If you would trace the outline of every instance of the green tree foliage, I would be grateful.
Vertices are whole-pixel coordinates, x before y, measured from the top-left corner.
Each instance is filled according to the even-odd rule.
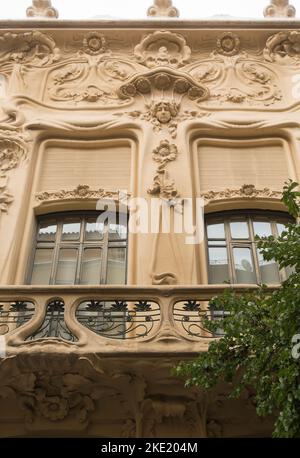
[[[295,335],[300,334],[300,225],[290,223],[278,239],[272,237],[257,239],[258,246],[262,251],[265,260],[275,260],[281,268],[288,268],[292,273],[278,290],[272,291],[262,284],[256,291],[248,291],[241,295],[230,289],[210,301],[210,310],[227,311],[219,322],[205,318],[205,327],[213,333],[222,326],[225,336],[211,341],[208,351],[199,355],[197,359],[179,364],[174,370],[177,375],[185,378],[187,387],[196,386],[209,390],[222,381],[233,383],[232,397],[239,397],[245,388],[251,386],[255,390],[257,413],[260,416],[274,415],[276,419],[272,437],[282,437],[287,438],[300,437],[300,359],[295,358],[292,349],[295,344],[291,342]],[[300,193],[296,190],[299,184],[289,181],[284,187],[282,200],[293,217],[297,219],[300,217]]]

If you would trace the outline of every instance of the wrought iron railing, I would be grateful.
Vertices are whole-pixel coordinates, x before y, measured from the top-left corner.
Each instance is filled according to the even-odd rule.
[[[8,344],[17,345],[36,344],[40,341],[63,342],[86,349],[90,345],[94,350],[97,341],[102,351],[112,351],[112,349],[128,351],[136,351],[137,347],[132,344],[135,340],[140,350],[151,352],[162,351],[197,351],[206,345],[209,339],[222,336],[221,328],[213,335],[205,329],[204,319],[218,320],[224,317],[224,312],[208,308],[209,301],[226,289],[233,289],[238,293],[256,289],[256,286],[243,285],[236,287],[228,285],[219,285],[215,286],[182,287],[164,286],[155,287],[117,286],[106,286],[92,287],[84,286],[64,287],[60,286],[34,287],[29,286],[0,288],[0,335],[5,335]],[[101,340],[106,343],[101,347]],[[143,347],[145,343],[150,344]]]

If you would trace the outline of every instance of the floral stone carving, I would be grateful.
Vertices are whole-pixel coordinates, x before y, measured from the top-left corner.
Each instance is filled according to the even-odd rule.
[[[35,197],[38,202],[52,201],[65,200],[82,200],[97,199],[119,199],[119,193],[115,191],[106,191],[103,189],[95,190],[91,190],[88,185],[80,185],[73,190],[62,190],[51,192],[52,191],[46,192],[37,193]]]
[[[105,53],[109,50],[108,49],[107,43],[105,37],[101,34],[97,32],[89,32],[85,37],[83,41],[83,51],[87,54],[93,55],[97,55]]]
[[[59,60],[60,56],[60,52],[52,38],[44,33],[37,31],[29,31],[31,32],[15,33],[7,32],[0,36],[0,64],[4,62],[15,62],[21,64],[27,65],[29,64],[33,66],[40,67],[51,64]]]
[[[257,189],[254,184],[245,184],[239,189],[227,189],[219,191],[211,191],[201,194],[201,196],[207,203],[215,201],[235,199],[240,199],[238,198],[247,199],[258,199],[256,198],[265,199],[272,199],[281,200],[282,195],[282,191],[275,191],[268,188],[261,189]]]
[[[57,9],[55,9],[52,5],[52,4],[51,0],[32,0],[32,6],[28,8],[27,9],[26,11],[27,17],[37,17],[54,18],[58,18],[59,15]]]
[[[170,17],[179,17],[179,10],[173,6],[172,1],[173,0],[154,0],[154,5],[153,5],[149,8],[147,12],[147,16],[154,17],[161,17],[165,16]]]
[[[240,41],[239,37],[235,34],[230,32],[226,32],[219,37],[217,41],[217,53],[227,56],[232,56],[237,55],[240,51]]]
[[[264,11],[264,16],[273,18],[274,17],[280,17],[284,18],[284,17],[288,18],[295,17],[296,13],[296,11],[295,7],[289,4],[289,0],[271,0],[271,4],[266,7]]]
[[[153,154],[153,159],[160,164],[156,172],[153,182],[153,186],[148,191],[149,194],[171,201],[180,197],[174,183],[174,181],[169,179],[166,169],[167,164],[172,161],[176,160],[178,154],[178,150],[176,144],[170,144],[168,140],[163,140],[158,147],[154,149]]]
[[[167,31],[157,31],[145,37],[140,44],[135,47],[134,54],[137,60],[149,68],[152,68],[160,66],[169,66],[175,68],[183,65],[189,61],[191,54],[191,49],[187,46],[186,41],[183,36]]]
[[[294,60],[300,60],[300,31],[283,31],[271,36],[267,41],[266,46],[264,50],[264,56],[267,61],[273,62],[279,59],[287,58],[288,57]]]

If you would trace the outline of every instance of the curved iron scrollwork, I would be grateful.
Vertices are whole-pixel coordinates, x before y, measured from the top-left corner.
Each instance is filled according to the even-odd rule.
[[[76,312],[76,317],[79,323],[100,336],[115,339],[130,339],[143,338],[149,336],[160,321],[160,308],[157,303],[150,301],[140,301],[134,302],[121,300],[111,301],[102,301],[92,300],[80,304]]]
[[[22,301],[17,301],[13,302],[0,302],[0,335],[4,335],[22,326],[30,320],[34,314],[35,308],[34,304],[32,302]]]
[[[64,302],[59,300],[53,300],[48,303],[44,320],[42,324],[39,329],[27,338],[26,340],[35,340],[45,338],[57,338],[73,342],[77,340],[74,335],[70,332],[65,323],[64,314]]]
[[[224,331],[220,328],[212,334],[212,333],[205,328],[204,321],[206,319],[217,321],[225,318],[228,313],[220,310],[216,310],[210,306],[207,310],[198,300],[188,300],[185,302],[181,301],[176,303],[173,310],[174,321],[180,324],[184,331],[191,337],[206,338],[220,337],[224,335]]]

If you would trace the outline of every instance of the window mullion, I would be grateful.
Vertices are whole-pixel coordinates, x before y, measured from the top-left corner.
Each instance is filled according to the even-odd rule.
[[[249,217],[248,220],[249,227],[250,233],[251,247],[253,260],[254,262],[254,266],[256,273],[256,279],[258,284],[262,284],[262,279],[260,267],[259,262],[257,245],[255,241],[255,235],[253,223],[253,218]]]
[[[229,271],[230,283],[236,283],[236,278],[234,264],[234,259],[232,249],[231,238],[230,225],[228,219],[224,219],[225,235],[228,259],[228,265]]]

